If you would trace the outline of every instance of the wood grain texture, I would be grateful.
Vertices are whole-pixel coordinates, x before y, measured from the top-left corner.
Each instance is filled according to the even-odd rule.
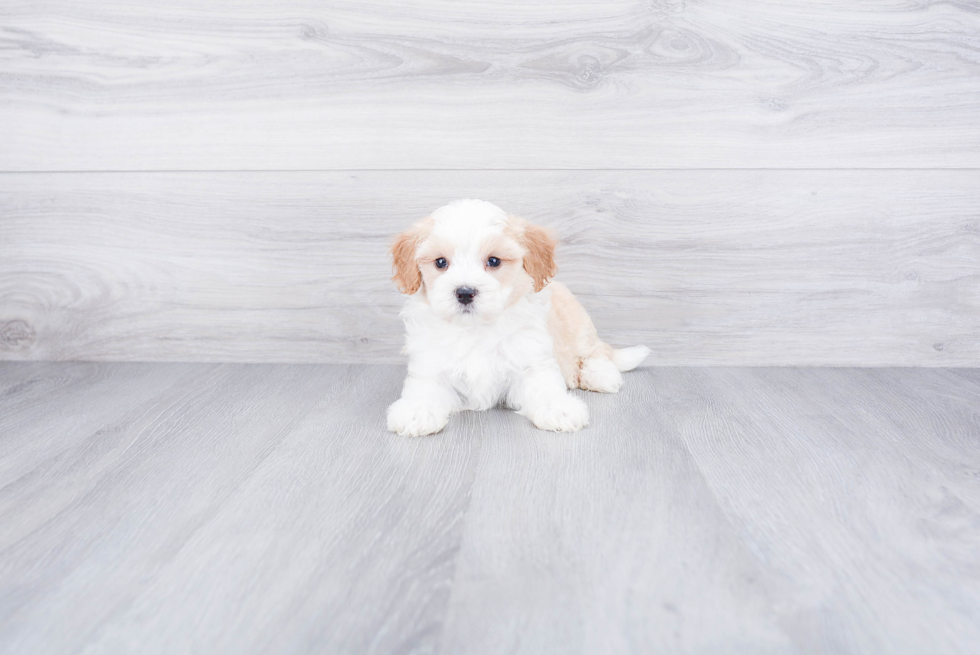
[[[980,8],[973,0],[901,0],[860,4],[839,0],[800,3],[717,0],[596,1],[461,3],[437,0],[416,3],[367,1],[322,3],[310,0],[171,2],[164,8],[150,2],[8,0],[0,10],[0,170],[368,169],[888,167],[980,167]]]
[[[6,363],[0,365],[0,462],[14,454],[21,466],[0,473],[0,651],[33,653],[514,652],[972,653],[980,637],[980,380],[975,370],[655,368],[632,373],[618,396],[578,392],[589,404],[593,424],[580,434],[540,433],[511,411],[463,413],[432,438],[404,439],[383,432],[383,407],[397,396],[404,369],[396,366]]]
[[[135,370],[148,378],[143,393],[157,387],[153,401],[131,409],[126,393],[92,387],[87,400],[102,412],[118,411],[66,448],[63,431],[74,428],[75,414],[66,406],[61,421],[31,441],[36,467],[3,479],[0,530],[0,650],[7,652],[185,652],[393,652],[431,639],[449,591],[454,549],[462,524],[476,443],[463,428],[446,442],[390,440],[383,431],[383,408],[401,385],[391,369],[184,365],[175,370],[195,375],[160,391],[161,380],[173,378],[174,365],[90,365],[85,369],[130,385]],[[68,395],[43,379],[3,396],[1,442],[20,436],[18,419],[47,417],[23,402],[57,404]],[[244,613],[224,614],[237,605]]]
[[[386,249],[392,235],[451,199],[482,196],[527,219],[554,227],[561,238],[559,277],[581,298],[604,338],[617,345],[648,344],[654,353],[647,363],[673,365],[980,365],[980,185],[975,171],[661,171],[573,172],[307,172],[0,175],[0,359],[160,361],[398,362],[402,334],[397,312],[403,301],[391,283]]]
[[[647,373],[630,375],[621,395],[578,393],[590,404],[590,427],[577,434],[547,434],[536,431],[515,415],[501,411],[491,416],[474,485],[441,646],[446,653],[665,653],[698,652],[762,653],[791,652],[792,641],[779,624],[781,598],[775,594],[769,572],[740,537],[741,526],[729,520],[685,445],[664,426],[657,403],[650,402]]]
[[[833,652],[967,652],[980,637],[980,587],[975,555],[980,544],[980,435],[976,414],[980,389],[960,382],[946,371],[873,370],[740,370],[711,369],[679,375],[648,372],[655,403],[662,398],[673,409],[663,413],[673,434],[683,441],[747,544],[768,566],[781,595],[798,598],[798,605],[788,602],[779,624],[797,636],[799,649]]]

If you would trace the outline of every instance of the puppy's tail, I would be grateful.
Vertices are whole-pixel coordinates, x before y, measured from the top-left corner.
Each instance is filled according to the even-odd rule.
[[[612,360],[619,371],[623,372],[632,370],[638,366],[649,355],[650,351],[646,346],[641,345],[626,348],[613,350]]]

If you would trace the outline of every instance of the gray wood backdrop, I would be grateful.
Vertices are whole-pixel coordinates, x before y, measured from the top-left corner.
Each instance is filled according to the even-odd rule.
[[[560,276],[590,309],[603,336],[615,344],[647,343],[655,364],[980,366],[980,2],[919,0],[782,2],[737,0],[618,2],[314,2],[310,0],[131,2],[6,1],[0,7],[0,359],[194,361],[398,361],[400,297],[391,285],[385,251],[390,235],[450,199],[480,196],[560,232]]]

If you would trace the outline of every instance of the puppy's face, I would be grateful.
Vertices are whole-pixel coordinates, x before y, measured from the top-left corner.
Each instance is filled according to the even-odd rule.
[[[397,236],[391,250],[395,272],[393,279],[404,294],[421,292],[437,316],[449,322],[492,322],[508,307],[532,290],[539,291],[555,273],[554,255],[555,243],[545,229],[507,215],[491,203],[474,200],[462,200],[440,208],[429,217]]]

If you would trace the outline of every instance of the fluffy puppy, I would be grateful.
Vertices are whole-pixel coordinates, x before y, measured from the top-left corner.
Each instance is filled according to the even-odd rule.
[[[401,292],[410,295],[401,314],[408,334],[403,352],[409,356],[408,372],[400,399],[387,408],[387,429],[402,435],[425,435],[439,432],[453,414],[462,410],[484,410],[502,403],[530,419],[537,428],[554,431],[577,431],[589,423],[587,406],[566,389],[582,389],[610,393],[617,392],[623,383],[621,372],[635,368],[650,352],[644,345],[618,350],[601,341],[587,313],[563,284],[548,281],[555,275],[555,242],[548,230],[507,214],[493,204],[478,200],[460,200],[441,208],[396,237],[391,249],[395,281]]]

